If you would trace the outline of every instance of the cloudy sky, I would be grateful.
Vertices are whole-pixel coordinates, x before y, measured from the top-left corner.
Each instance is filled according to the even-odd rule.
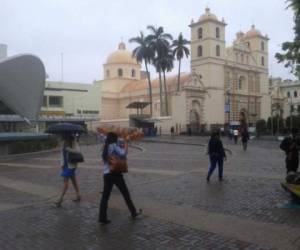
[[[20,53],[31,53],[37,55],[43,60],[50,80],[61,80],[61,52],[64,56],[64,81],[81,82],[91,83],[95,79],[99,80],[103,77],[102,66],[109,54],[117,49],[118,43],[123,39],[127,43],[127,49],[133,49],[135,44],[128,44],[130,38],[138,35],[140,30],[147,32],[146,25],[164,26],[165,31],[176,37],[181,31],[186,38],[190,39],[190,30],[188,26],[192,18],[196,21],[208,6],[220,20],[223,16],[228,24],[226,28],[226,45],[230,45],[234,39],[237,31],[241,30],[247,32],[253,23],[264,34],[268,34],[269,38],[270,68],[270,74],[284,78],[292,78],[291,74],[281,65],[277,65],[274,54],[280,50],[280,44],[285,41],[293,39],[293,14],[290,9],[286,10],[285,0],[207,0],[203,1],[187,0],[98,0],[0,0],[0,42],[8,45],[8,56]],[[183,71],[189,71],[189,58],[184,61]]]

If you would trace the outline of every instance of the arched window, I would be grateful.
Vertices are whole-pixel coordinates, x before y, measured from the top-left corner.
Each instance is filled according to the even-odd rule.
[[[110,73],[109,70],[106,70],[106,77],[110,77]]]
[[[290,92],[288,91],[287,93],[287,97],[290,97]]]
[[[131,73],[133,74],[131,74],[133,78],[134,77],[136,76],[136,73],[134,69],[133,68]]]
[[[220,28],[218,27],[216,27],[216,38],[220,38]]]
[[[218,44],[216,47],[216,56],[218,56],[219,58],[220,54],[220,46]]]
[[[198,39],[202,39],[203,37],[203,29],[200,27],[198,30]]]
[[[241,62],[244,63],[244,54],[241,54]]]
[[[123,70],[122,69],[118,69],[118,76],[121,77],[123,76]]]
[[[294,97],[295,97],[299,96],[297,95],[297,91],[294,91]]]
[[[261,50],[264,51],[265,49],[265,45],[263,41],[261,43]]]
[[[202,57],[203,53],[202,46],[200,46],[202,45],[198,46],[198,57]]]
[[[263,57],[261,57],[261,65],[264,66],[265,64],[265,58]]]

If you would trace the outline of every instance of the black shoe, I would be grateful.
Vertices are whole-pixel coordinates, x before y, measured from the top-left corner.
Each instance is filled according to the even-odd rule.
[[[207,175],[207,178],[206,179],[208,183],[210,181],[210,179]]]
[[[100,221],[98,222],[102,225],[106,225],[112,222],[110,221],[112,220],[103,220],[105,221]]]
[[[142,209],[139,209],[136,213],[132,215],[132,219],[135,219],[142,214]]]
[[[224,180],[223,177],[219,177],[219,181],[223,181]]]

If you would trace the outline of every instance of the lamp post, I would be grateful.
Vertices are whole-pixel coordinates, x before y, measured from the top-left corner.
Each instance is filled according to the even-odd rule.
[[[293,124],[293,117],[292,119],[293,109],[292,111],[293,107],[293,102],[291,94],[289,98],[290,102],[290,132],[292,130]]]

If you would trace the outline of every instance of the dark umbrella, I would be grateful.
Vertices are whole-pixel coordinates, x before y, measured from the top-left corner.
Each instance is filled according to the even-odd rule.
[[[84,128],[80,125],[69,123],[59,123],[54,125],[53,125],[49,127],[46,131],[46,133],[57,134],[71,134],[82,133],[86,132],[85,128]]]

